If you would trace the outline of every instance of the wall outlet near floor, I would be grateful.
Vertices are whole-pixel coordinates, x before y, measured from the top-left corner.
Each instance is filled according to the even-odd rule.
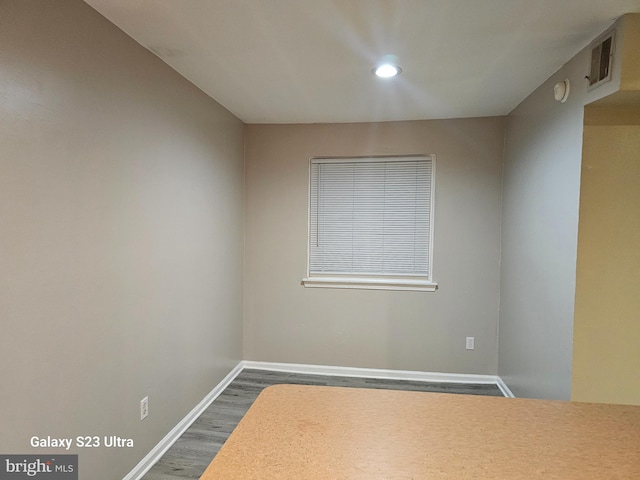
[[[141,421],[145,419],[148,416],[149,412],[148,400],[148,396],[143,398],[140,402],[140,419]]]
[[[466,349],[469,350],[474,350],[475,346],[475,337],[466,337]]]

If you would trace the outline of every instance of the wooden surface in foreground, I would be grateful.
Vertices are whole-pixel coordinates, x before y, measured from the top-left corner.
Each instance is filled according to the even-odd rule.
[[[640,407],[630,406],[401,391],[290,385],[275,385],[263,391],[201,477],[201,480],[259,480],[281,479],[302,480],[449,479],[640,479]]]

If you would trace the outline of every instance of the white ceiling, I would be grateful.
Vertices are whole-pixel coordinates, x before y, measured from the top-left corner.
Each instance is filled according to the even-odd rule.
[[[640,12],[640,0],[85,0],[85,1],[246,123],[312,123],[378,121],[506,115],[538,86],[625,12]],[[385,55],[394,55],[404,72],[394,80],[377,79],[369,71]]]

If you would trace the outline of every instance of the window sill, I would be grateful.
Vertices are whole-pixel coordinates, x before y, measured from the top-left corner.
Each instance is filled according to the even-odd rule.
[[[312,277],[302,279],[302,284],[308,288],[330,288],[353,289],[392,290],[433,292],[437,290],[439,284],[424,280],[393,278],[384,279],[380,278],[335,277]]]

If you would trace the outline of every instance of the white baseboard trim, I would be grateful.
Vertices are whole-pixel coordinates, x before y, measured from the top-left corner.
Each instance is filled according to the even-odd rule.
[[[353,367],[331,366],[314,365],[250,361],[246,360],[242,362],[244,368],[276,371],[294,373],[340,376],[348,376],[366,378],[375,378],[401,380],[410,380],[432,382],[485,384],[498,385],[498,377],[493,375],[471,374],[460,374],[429,372],[393,370]]]
[[[183,418],[122,480],[140,480],[189,427],[210,405],[235,378],[244,368],[242,360],[223,380],[212,389],[210,393]]]
[[[505,397],[512,398],[516,398],[515,396],[506,384],[501,377],[497,376],[496,379],[497,379],[496,384],[501,391]]]

